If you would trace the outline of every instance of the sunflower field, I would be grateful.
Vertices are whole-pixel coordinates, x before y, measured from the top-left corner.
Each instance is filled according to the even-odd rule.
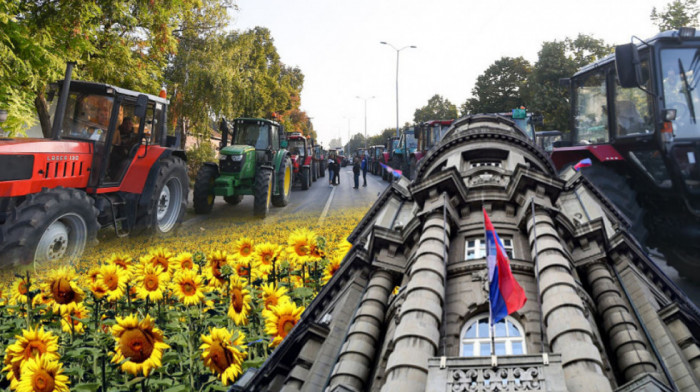
[[[206,228],[190,226],[169,237],[156,239],[147,237],[103,240],[80,260],[68,265],[35,267],[0,275],[0,356],[3,360],[0,389],[24,392],[105,391],[224,391],[249,367],[259,367],[296,324],[305,308],[338,268],[351,245],[345,240],[366,210],[359,209],[340,213],[320,224],[310,225],[314,218],[302,215],[287,215],[262,221],[252,219],[232,224],[223,220]]]

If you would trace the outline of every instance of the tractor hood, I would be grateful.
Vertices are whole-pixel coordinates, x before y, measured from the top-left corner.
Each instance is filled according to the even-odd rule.
[[[71,154],[90,154],[93,150],[93,144],[89,141],[65,140],[56,140],[37,138],[2,138],[0,141],[0,154],[34,154],[49,153],[55,155],[57,160],[63,160],[60,156]]]
[[[220,150],[220,154],[223,155],[243,155],[247,153],[248,152],[253,151],[256,149],[252,146],[246,145],[232,145],[224,148]]]

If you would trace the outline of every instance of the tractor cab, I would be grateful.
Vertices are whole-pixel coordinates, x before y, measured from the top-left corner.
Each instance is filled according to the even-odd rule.
[[[300,183],[303,190],[307,190],[313,181],[312,164],[312,150],[309,142],[300,132],[288,133],[288,148],[292,161],[294,177],[294,183]]]
[[[497,113],[497,115],[504,117],[514,122],[518,129],[520,129],[530,140],[535,140],[537,134],[536,130],[536,126],[539,126],[543,124],[543,116],[540,114],[535,114],[528,112],[522,105],[520,108],[512,109],[511,112]]]
[[[232,173],[238,173],[245,172],[252,175],[255,165],[270,164],[274,158],[275,152],[279,151],[284,134],[282,126],[270,120],[254,118],[237,118],[230,124],[225,120],[221,122],[220,129],[222,136],[220,147],[220,164],[221,172]]]

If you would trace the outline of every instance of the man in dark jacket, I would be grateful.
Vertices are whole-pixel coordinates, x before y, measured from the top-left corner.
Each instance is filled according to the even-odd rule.
[[[361,167],[360,160],[359,156],[355,156],[353,162],[354,186],[353,189],[359,189],[359,179]]]
[[[334,160],[335,161],[334,168],[334,183],[335,185],[339,185],[339,178],[340,178],[339,174],[341,167],[341,159],[337,154]]]
[[[367,154],[363,155],[361,163],[361,167],[363,179],[363,187],[367,187],[367,185],[366,176],[368,167]]]

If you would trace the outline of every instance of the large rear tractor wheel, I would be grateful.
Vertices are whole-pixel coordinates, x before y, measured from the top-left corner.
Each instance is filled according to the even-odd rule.
[[[59,187],[51,189],[45,188],[37,194],[30,195],[10,213],[9,217],[0,229],[0,269],[34,262],[38,264],[63,260],[70,260],[80,257],[86,246],[95,242],[96,234],[99,226],[97,221],[98,211],[94,206],[94,200],[81,190]]]
[[[277,188],[280,194],[272,196],[272,203],[274,206],[281,207],[288,205],[292,187],[292,166],[291,159],[288,157],[282,160],[277,178]]]
[[[243,199],[243,195],[234,195],[232,196],[224,196],[224,200],[230,205],[235,205],[239,204],[242,200]]]
[[[304,190],[308,190],[311,184],[311,180],[310,175],[311,177],[310,168],[308,167],[303,167],[301,170],[301,189]]]
[[[321,177],[321,178],[325,177],[326,167],[326,160],[321,160],[319,164],[319,177]]]
[[[254,186],[254,214],[256,217],[263,218],[267,216],[270,207],[272,196],[272,171],[268,169],[258,168],[255,179]]]
[[[313,183],[314,182],[316,181],[318,177],[318,173],[317,171],[318,167],[317,163],[313,162],[311,166],[312,176],[311,175]]]
[[[194,184],[193,199],[194,209],[197,214],[206,214],[211,212],[214,203],[215,197],[213,190],[215,180],[219,175],[218,168],[208,165],[202,165],[197,173]]]
[[[155,234],[164,234],[172,231],[183,218],[185,213],[189,183],[185,162],[177,157],[172,156],[161,159],[158,174],[150,200],[147,201],[146,208],[139,210],[136,225],[137,230],[154,230]]]

